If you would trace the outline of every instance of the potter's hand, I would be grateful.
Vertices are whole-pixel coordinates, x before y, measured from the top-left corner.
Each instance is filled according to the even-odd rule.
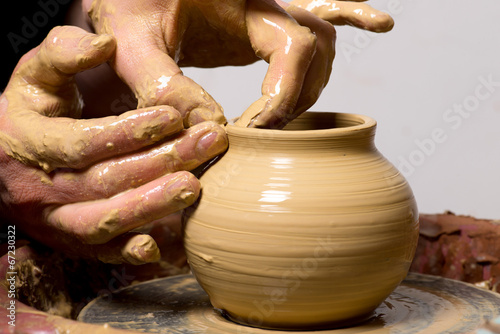
[[[280,128],[313,104],[328,81],[334,56],[335,30],[329,22],[336,24],[349,24],[376,31],[390,30],[393,20],[387,15],[362,4],[356,4],[363,13],[354,9],[352,3],[331,1],[321,1],[329,4],[332,11],[313,8],[305,2],[298,2],[297,6],[271,0],[228,0],[210,1],[188,0],[83,0],[84,12],[88,12],[92,26],[98,32],[114,35],[118,41],[116,56],[110,64],[134,92],[141,106],[168,104],[187,114],[185,122],[186,127],[208,118],[220,122],[224,121],[220,107],[199,85],[183,75],[178,66],[212,67],[226,65],[244,65],[252,63],[261,58],[270,64],[262,86],[263,96],[249,107],[240,120],[241,125],[247,126]]]
[[[332,64],[335,54],[335,31],[332,25],[350,25],[375,32],[385,32],[392,29],[394,22],[388,14],[378,11],[363,3],[326,0],[322,1],[308,0],[294,0],[288,4],[280,0],[275,1],[299,24],[310,29],[316,39],[316,44],[302,43],[300,36],[306,36],[295,32],[296,27],[284,18],[280,19],[277,15],[272,16],[271,12],[247,11],[247,24],[254,23],[255,27],[253,34],[260,37],[263,45],[271,46],[270,52],[268,56],[263,57],[270,65],[262,87],[262,97],[248,108],[236,123],[242,126],[281,128],[313,105],[328,82],[332,68]]]
[[[0,100],[0,219],[13,222],[18,230],[47,245],[78,255],[97,258],[110,263],[128,262],[135,264],[153,261],[159,258],[158,248],[151,237],[128,231],[192,204],[199,194],[199,181],[191,174],[184,171],[192,169],[226,149],[227,141],[224,130],[213,122],[204,122],[184,131],[181,114],[171,107],[159,106],[130,111],[118,116],[84,120],[78,119],[82,104],[74,80],[74,74],[106,61],[114,53],[115,43],[111,36],[90,34],[78,28],[66,26],[54,28],[41,45],[22,58]]]

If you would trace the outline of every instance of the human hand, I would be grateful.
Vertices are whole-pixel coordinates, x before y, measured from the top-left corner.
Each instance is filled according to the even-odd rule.
[[[299,24],[310,29],[316,39],[312,54],[304,63],[293,63],[293,57],[306,55],[310,46],[298,45],[295,54],[289,44],[294,44],[294,37],[290,34],[289,23],[276,20],[274,32],[261,28],[263,43],[269,43],[269,36],[277,35],[281,31],[286,37],[286,43],[284,37],[277,39],[272,42],[281,58],[288,60],[290,67],[280,67],[280,63],[272,69],[272,60],[264,59],[270,63],[269,69],[262,87],[262,97],[251,105],[243,114],[235,124],[245,126],[281,128],[302,113],[310,108],[317,100],[329,80],[335,53],[335,45],[336,33],[333,25],[350,25],[363,29],[375,32],[385,32],[392,29],[394,22],[388,14],[378,11],[367,5],[359,2],[333,1],[294,0],[289,3],[279,0],[275,1]],[[261,12],[246,14],[257,22],[264,19]],[[259,31],[258,27],[254,30]]]
[[[262,97],[251,105],[237,123],[244,126],[280,128],[314,104],[328,81],[334,56],[335,30],[331,24],[348,24],[374,31],[389,31],[394,23],[388,15],[363,4],[338,1],[324,1],[322,7],[309,0],[297,1],[291,4],[269,0],[230,0],[210,1],[188,0],[82,0],[84,12],[89,12],[91,24],[96,31],[113,35],[118,40],[116,57],[111,61],[112,67],[134,92],[141,106],[167,104],[188,112],[186,126],[210,117],[219,122],[223,121],[221,107],[198,84],[183,75],[179,66],[213,67],[227,65],[244,65],[252,63],[262,58],[270,64],[262,85]]]
[[[21,59],[4,93],[0,97],[0,213],[3,218],[14,223],[18,230],[45,244],[70,254],[100,259],[110,263],[128,262],[134,264],[154,261],[159,258],[158,248],[152,237],[128,231],[191,205],[196,199],[200,189],[199,181],[188,171],[227,149],[227,140],[224,129],[213,122],[202,122],[184,131],[182,114],[170,106],[163,105],[128,111],[119,116],[83,120],[79,118],[82,104],[74,78],[75,74],[107,61],[114,55],[115,39],[108,35],[94,35],[75,27],[66,26],[53,29],[42,44]]]

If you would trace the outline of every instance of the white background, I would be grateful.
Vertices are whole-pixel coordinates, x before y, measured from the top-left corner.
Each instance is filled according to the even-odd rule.
[[[330,83],[311,110],[347,112],[366,114],[376,119],[378,123],[376,143],[380,151],[405,175],[413,189],[421,213],[440,213],[449,210],[457,214],[500,220],[500,1],[496,0],[377,0],[368,2],[373,7],[390,13],[395,21],[395,28],[387,34],[368,33],[349,27],[337,27],[337,54]],[[226,67],[208,70],[184,68],[184,73],[202,85],[223,107],[228,118],[239,116],[260,94],[260,86],[267,67],[266,63],[260,62],[246,67]]]

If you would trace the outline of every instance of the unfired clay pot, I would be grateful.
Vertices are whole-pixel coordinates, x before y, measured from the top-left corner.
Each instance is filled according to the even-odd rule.
[[[187,215],[185,230],[185,245],[190,266],[200,284],[208,294],[214,307],[222,310],[235,321],[259,327],[303,329],[342,326],[366,319],[406,276],[413,257],[418,237],[418,213],[413,193],[401,173],[379,153],[374,144],[376,122],[369,117],[352,114],[307,112],[281,130],[246,128],[228,125],[229,147],[227,153],[201,176],[202,188],[201,201]]]

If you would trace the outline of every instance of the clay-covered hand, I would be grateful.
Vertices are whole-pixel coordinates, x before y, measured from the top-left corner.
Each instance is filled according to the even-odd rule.
[[[179,66],[213,67],[227,65],[245,65],[263,59],[270,64],[262,85],[262,97],[251,105],[244,113],[238,123],[243,126],[280,128],[315,103],[330,76],[334,54],[335,29],[332,24],[350,24],[374,31],[386,31],[391,29],[393,22],[387,14],[375,10],[365,4],[335,1],[299,1],[295,4],[266,0],[83,0],[83,9],[89,16],[91,25],[97,32],[111,34],[117,38],[117,52],[111,63],[112,67],[134,92],[141,106],[168,104],[187,112],[186,127],[203,119],[212,119],[218,122],[223,121],[221,108],[206,91],[182,73]]]
[[[196,200],[200,190],[199,181],[188,171],[227,149],[227,140],[224,129],[214,122],[204,122],[185,130],[182,115],[171,106],[157,106],[128,111],[121,115],[95,119],[79,119],[82,103],[74,78],[75,74],[107,61],[114,53],[116,43],[112,36],[91,34],[77,27],[65,26],[54,28],[40,46],[31,51],[21,59],[5,91],[0,97],[0,218],[15,224],[19,233],[23,233],[45,244],[69,253],[113,263],[129,262],[135,264],[154,261],[159,258],[158,247],[150,236],[129,231],[188,206]]]

